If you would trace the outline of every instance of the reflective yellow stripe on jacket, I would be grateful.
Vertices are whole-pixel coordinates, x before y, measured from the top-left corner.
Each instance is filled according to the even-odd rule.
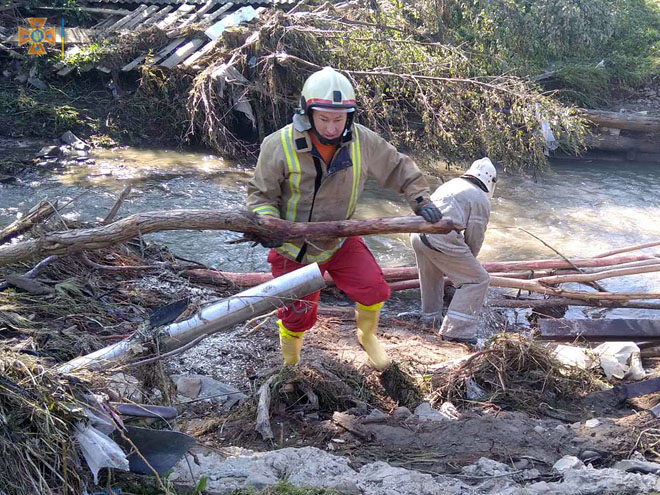
[[[300,199],[300,189],[301,171],[300,164],[297,153],[293,147],[293,125],[289,124],[281,133],[283,147],[285,152],[286,159],[289,172],[289,179],[291,192],[291,196],[287,202],[286,215],[286,219],[290,221],[296,221],[298,203]]]
[[[296,221],[298,203],[301,195],[300,191],[301,169],[298,155],[293,146],[293,125],[288,125],[281,133],[284,152],[286,157],[291,193],[286,210],[286,219],[290,221]],[[354,127],[354,137],[351,146],[351,152],[353,167],[353,183],[346,218],[349,219],[354,213],[358,199],[362,165],[358,131]],[[321,252],[317,255],[306,254],[307,261],[321,263],[328,261],[344,242],[342,238],[340,244],[334,249]],[[300,251],[299,247],[291,243],[284,243],[278,250],[296,259]]]
[[[346,216],[347,219],[351,218],[355,210],[359,193],[359,186],[361,175],[361,170],[362,166],[361,161],[361,153],[358,130],[354,126],[354,137],[351,146],[353,169],[353,180],[352,191]]]

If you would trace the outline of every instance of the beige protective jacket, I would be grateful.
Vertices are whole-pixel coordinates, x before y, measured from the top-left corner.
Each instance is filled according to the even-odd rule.
[[[324,221],[338,221],[348,219],[352,217],[368,176],[374,177],[381,186],[403,193],[414,212],[422,204],[429,200],[429,190],[426,180],[412,159],[400,153],[390,144],[371,130],[359,124],[353,124],[328,167],[313,147],[308,131],[299,131],[293,123],[264,138],[254,176],[248,183],[247,207],[251,211],[264,215],[270,215],[295,222]],[[327,262],[341,245],[343,239],[310,242],[304,246],[291,243],[286,243],[276,250],[286,257],[302,263]],[[317,175],[317,163],[320,169]]]
[[[473,256],[477,257],[482,246],[490,215],[491,204],[486,192],[470,181],[462,178],[455,178],[443,184],[431,195],[431,199],[443,214],[443,218],[450,218],[457,225],[457,229],[447,234],[428,234],[427,238],[433,247],[444,253],[451,254],[459,254],[471,252]]]

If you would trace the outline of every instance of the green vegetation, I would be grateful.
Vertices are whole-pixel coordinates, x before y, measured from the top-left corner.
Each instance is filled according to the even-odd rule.
[[[610,93],[620,87],[637,86],[660,73],[660,2],[656,0],[456,0],[445,2],[427,1],[420,2],[401,1],[397,4],[403,12],[417,11],[421,6],[422,14],[417,17],[428,36],[452,44],[466,47],[468,51],[476,55],[480,65],[490,73],[510,72],[526,77],[549,71],[558,71],[553,81],[562,92],[561,96],[566,101],[592,106],[602,105]],[[594,98],[587,93],[599,93],[605,87],[605,92]],[[599,83],[594,87],[589,84],[595,80]]]
[[[251,489],[234,490],[231,495],[338,495],[337,490],[304,487],[297,487],[285,481],[281,481],[278,485],[258,490],[253,488]]]

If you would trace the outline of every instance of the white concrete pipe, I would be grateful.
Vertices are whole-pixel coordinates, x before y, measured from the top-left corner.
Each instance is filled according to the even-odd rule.
[[[209,335],[254,317],[267,313],[292,301],[310,294],[326,286],[318,265],[314,263],[232,296],[203,307],[190,319],[168,325],[159,330],[160,341],[164,350],[172,350],[180,347],[203,335]],[[84,356],[76,358],[60,366],[57,371],[64,373],[81,368],[102,369],[110,366],[129,354],[133,346],[140,342],[139,337],[133,336],[129,338]]]

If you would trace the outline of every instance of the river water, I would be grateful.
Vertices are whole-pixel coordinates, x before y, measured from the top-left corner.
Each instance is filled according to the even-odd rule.
[[[533,236],[536,236],[568,257],[588,257],[617,248],[657,240],[660,233],[660,176],[657,166],[635,163],[553,162],[548,172],[536,179],[500,174],[494,199],[492,216],[480,260],[487,261],[557,258],[557,254]],[[219,157],[196,152],[124,148],[116,150],[94,150],[95,163],[84,163],[32,173],[11,184],[0,184],[0,227],[10,223],[20,211],[25,211],[44,197],[54,200],[76,199],[65,209],[64,218],[103,219],[126,184],[133,184],[133,191],[119,213],[119,217],[139,212],[180,208],[210,208],[232,210],[243,207],[247,183],[252,169],[242,169]],[[240,234],[221,231],[178,231],[152,234],[147,237],[169,246],[174,253],[227,271],[267,271],[266,250],[246,244],[228,245],[226,241],[238,238]],[[374,183],[369,182],[356,213],[357,218],[411,214],[408,207],[396,193],[382,190]],[[406,235],[368,236],[367,241],[382,266],[414,265],[414,257]],[[660,292],[660,274],[645,274],[602,281],[602,285],[611,291]],[[609,313],[608,317],[654,317],[660,313],[640,310],[617,310]],[[445,181],[455,175],[442,170]],[[437,187],[439,181],[434,179],[430,182]]]

